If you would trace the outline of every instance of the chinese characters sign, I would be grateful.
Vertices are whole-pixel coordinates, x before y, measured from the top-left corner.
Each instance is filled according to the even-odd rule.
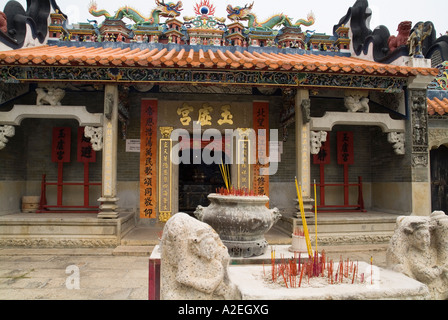
[[[92,163],[96,162],[96,152],[92,149],[92,145],[89,138],[86,138],[84,134],[84,127],[79,127],[78,130],[78,134],[77,155],[77,161],[80,162],[87,163]]]
[[[354,140],[353,132],[338,132],[337,135],[337,150],[338,164],[341,165],[353,165],[354,163],[354,149],[353,138]]]
[[[53,127],[52,151],[52,161],[60,163],[66,163],[70,162],[71,134],[71,127]]]
[[[172,175],[172,164],[171,160],[172,142],[170,138],[171,133],[174,129],[171,127],[161,127],[160,130],[162,137],[160,140],[159,151],[159,219],[160,221],[165,222],[169,220],[171,216],[172,211],[171,202],[171,193],[172,187],[171,183]]]
[[[184,126],[189,126],[193,122],[198,122],[202,126],[212,126],[214,121],[213,117],[214,107],[205,102],[200,108],[195,108],[187,103],[185,103],[177,109],[177,114],[179,118],[180,123]],[[233,123],[233,116],[231,112],[231,105],[224,105],[219,108],[219,112],[220,116],[216,123],[220,126],[227,124],[232,125]]]
[[[157,114],[158,100],[142,100],[141,113],[141,135],[140,168],[140,218],[156,218],[157,180],[157,160]]]
[[[268,134],[269,130],[269,102],[253,102],[253,128],[257,135],[258,147],[257,145],[258,150],[257,154],[258,158],[254,167],[254,190],[257,194],[269,196],[269,175],[264,175],[260,174],[260,170],[268,170],[268,162],[264,158],[260,164],[261,157],[265,158],[268,157],[268,144],[269,138]],[[266,163],[266,165],[262,165],[261,163]]]
[[[249,190],[251,188],[250,177],[250,153],[249,151],[251,147],[250,145],[250,141],[247,135],[244,134],[244,129],[240,129],[240,136],[243,138],[238,140],[237,151],[237,162],[238,166],[237,179],[237,187],[240,189],[244,188]]]
[[[331,162],[330,139],[328,134],[328,137],[326,141],[321,143],[323,144],[322,145],[320,151],[317,155],[313,155],[313,163],[316,164],[323,165],[327,165],[331,163]]]

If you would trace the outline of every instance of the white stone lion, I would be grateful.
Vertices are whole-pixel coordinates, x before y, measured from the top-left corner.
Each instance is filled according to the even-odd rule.
[[[431,293],[432,298],[436,300],[448,300],[448,217],[442,212],[436,211],[429,217],[419,217],[415,216],[403,217],[398,217],[395,231],[388,248],[386,257],[388,268],[406,275],[414,279],[427,285]]]
[[[228,274],[228,266],[230,258],[227,248],[222,242],[217,234],[209,225],[195,219],[184,213],[177,213],[166,223],[163,233],[161,245],[161,300],[229,300],[240,299],[241,295],[236,287],[230,280]]]
[[[48,104],[52,106],[59,106],[61,105],[61,101],[64,97],[66,92],[62,89],[49,87],[46,92],[44,88],[36,88],[37,97],[36,101],[36,105],[41,105]]]

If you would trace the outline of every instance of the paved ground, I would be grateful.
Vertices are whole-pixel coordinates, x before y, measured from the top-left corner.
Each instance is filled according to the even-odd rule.
[[[111,249],[80,250],[32,249],[0,249],[0,300],[33,300],[37,299],[52,300],[148,300],[148,266],[149,256],[114,256]],[[79,290],[78,285],[77,279],[79,279]]]
[[[148,271],[149,257],[143,254],[151,251],[149,247],[123,247],[118,249],[32,249],[0,248],[0,300],[148,300]],[[354,260],[365,261],[370,261],[370,257],[374,256],[374,264],[381,267],[385,265],[385,246],[351,246],[349,247],[329,247],[325,248],[331,258],[339,260],[340,256]]]

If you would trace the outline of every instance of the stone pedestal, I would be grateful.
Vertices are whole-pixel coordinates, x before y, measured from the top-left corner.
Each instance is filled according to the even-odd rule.
[[[114,219],[118,217],[118,207],[117,203],[119,199],[118,198],[110,197],[102,197],[97,200],[101,203],[100,206],[100,211],[98,215],[98,218],[103,219]]]

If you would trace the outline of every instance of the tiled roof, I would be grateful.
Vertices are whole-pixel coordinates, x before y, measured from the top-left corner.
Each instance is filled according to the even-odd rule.
[[[47,45],[43,46],[0,52],[0,65],[77,66],[144,67],[175,67],[217,69],[265,70],[307,72],[393,76],[438,75],[438,69],[415,68],[383,64],[351,57],[333,55],[276,53],[240,51],[231,51],[223,47],[208,49],[203,49],[199,47],[194,49],[186,48],[180,50],[163,48],[136,48],[126,47],[120,48],[52,46]]]
[[[439,114],[440,115],[448,114],[448,98],[443,98],[443,100],[440,100],[440,99],[436,97],[432,99],[428,98],[427,101],[428,109],[428,113],[431,115]]]

